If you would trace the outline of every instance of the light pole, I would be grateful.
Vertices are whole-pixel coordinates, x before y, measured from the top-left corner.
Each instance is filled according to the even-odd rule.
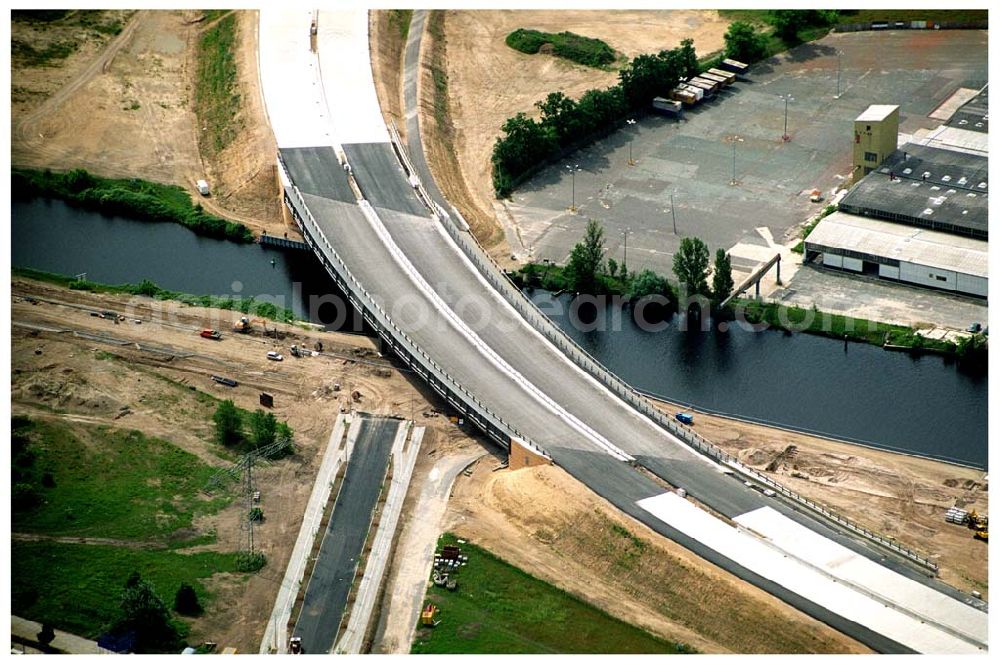
[[[577,210],[575,203],[575,173],[580,170],[579,164],[572,166],[567,165],[566,168],[570,172],[571,176],[572,198],[571,206],[568,211],[575,213]]]
[[[837,93],[834,98],[839,99],[841,95],[840,84],[841,86],[841,57],[842,53],[839,49],[837,52]]]
[[[631,230],[629,228],[625,228],[622,232],[624,239],[624,247],[623,266],[623,273],[627,275],[627,239],[629,234],[631,234]]]
[[[674,203],[674,194],[671,192],[670,197],[671,213],[673,225],[673,231],[676,237],[677,234],[676,221]],[[735,174],[734,177],[735,180]]]
[[[635,162],[632,157],[632,135],[630,134],[628,146],[629,148],[629,153],[628,166],[634,166]],[[625,122],[630,126],[634,126],[636,123],[636,119],[629,119]]]
[[[732,144],[732,174],[731,185],[737,185],[736,174],[736,146],[737,142],[742,142],[745,140],[739,136],[734,134],[729,139]]]
[[[784,128],[782,138],[783,141],[788,141],[790,138],[787,131],[788,121],[788,105],[789,101],[794,101],[794,98],[789,95],[781,95],[781,98],[784,99]]]

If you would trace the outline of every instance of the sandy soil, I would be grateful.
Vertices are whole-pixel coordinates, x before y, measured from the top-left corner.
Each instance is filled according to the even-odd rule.
[[[520,27],[556,32],[567,30],[606,41],[610,46],[627,57],[674,47],[684,38],[693,38],[697,52],[704,55],[722,48],[727,23],[713,11],[523,11],[447,11],[444,23],[447,57],[448,91],[457,166],[430,153],[429,161],[446,195],[450,195],[449,180],[463,178],[471,195],[470,208],[459,207],[468,218],[493,220],[490,226],[474,227],[478,238],[500,258],[510,253],[501,233],[499,219],[505,212],[493,197],[490,170],[490,154],[504,120],[520,112],[537,115],[533,104],[555,90],[575,98],[590,88],[612,86],[617,80],[617,72],[588,68],[545,54],[528,55],[515,51],[504,44],[505,35]],[[421,101],[421,120],[424,127],[433,120],[433,106]],[[434,86],[422,85],[421,96],[429,95]],[[459,195],[456,204],[464,203]]]
[[[429,403],[412,377],[379,358],[372,340],[361,336],[306,330],[288,325],[266,324],[286,334],[279,342],[258,332],[247,336],[225,333],[219,342],[199,338],[197,331],[207,326],[226,330],[238,314],[136,297],[83,293],[24,279],[12,282],[12,411],[38,417],[55,417],[80,424],[85,436],[90,424],[122,426],[169,440],[211,465],[222,467],[230,462],[216,454],[210,419],[212,406],[201,403],[188,386],[227,398],[248,409],[257,409],[259,391],[274,393],[276,417],[289,422],[295,432],[296,455],[257,470],[266,520],[256,531],[257,542],[268,557],[268,565],[254,577],[217,575],[208,584],[216,596],[211,612],[192,622],[191,641],[210,640],[245,651],[256,652],[304,512],[323,449],[339,408],[351,406],[349,393],[357,389],[362,395],[356,409],[417,419],[437,441],[430,448],[448,449],[449,440],[465,435],[443,416],[423,416],[441,403]],[[198,521],[189,536],[215,529],[218,542],[205,548],[231,551],[239,548],[239,505],[235,504],[221,513]],[[321,356],[295,359],[286,351],[293,342],[312,347],[317,340],[324,344]],[[101,310],[121,311],[128,318],[118,324],[89,314]],[[211,382],[211,374],[227,375],[241,382],[234,390]],[[74,335],[74,331],[129,341],[126,345],[115,345]],[[267,361],[264,354],[275,347],[287,356],[282,363]],[[24,299],[26,294],[39,300],[35,305]]]
[[[204,158],[199,152],[193,101],[198,36],[206,27],[197,11],[136,11],[120,35],[105,44],[89,43],[59,67],[12,68],[12,89],[36,91],[12,106],[12,164],[61,170],[80,167],[108,177],[135,177],[184,186],[196,197],[195,180],[206,177],[213,186],[213,197],[198,199],[209,211],[242,222],[258,232],[292,232],[283,220],[273,157],[276,149],[263,112],[256,72],[256,12],[239,12],[238,61],[244,130],[224,152]]]
[[[825,504],[874,531],[894,537],[901,543],[929,555],[939,566],[941,580],[965,591],[978,590],[988,599],[988,546],[974,539],[969,529],[945,522],[945,513],[951,505],[988,515],[987,485],[982,471],[941,462],[888,452],[696,412],[695,429],[710,441],[750,466],[773,474],[787,487],[813,500]],[[678,407],[665,405],[661,408],[672,415]]]
[[[617,510],[559,468],[552,466],[494,472],[497,461],[486,460],[478,462],[471,477],[458,476],[446,519],[447,529],[488,549],[513,564],[584,599],[615,616],[667,638],[688,644],[705,653],[825,652],[852,653],[869,651],[863,646],[758,589],[709,564]]]

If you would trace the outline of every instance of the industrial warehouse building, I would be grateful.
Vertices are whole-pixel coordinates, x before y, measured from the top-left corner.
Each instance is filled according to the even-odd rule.
[[[806,261],[822,256],[823,265],[892,280],[984,297],[988,294],[988,261],[987,242],[937,231],[835,211],[813,230],[805,242]]]
[[[957,111],[947,124],[912,143],[887,153],[888,136],[894,138],[899,116],[894,106],[872,106],[855,121],[855,170],[867,173],[840,202],[838,211],[821,220],[804,242],[804,262],[819,261],[827,267],[984,298],[988,293],[988,160],[984,148],[988,130],[988,111],[985,90]]]

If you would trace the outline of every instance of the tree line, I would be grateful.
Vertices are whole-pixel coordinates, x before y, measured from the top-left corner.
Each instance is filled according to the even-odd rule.
[[[507,120],[501,128],[502,134],[495,142],[491,158],[493,191],[498,198],[508,197],[518,183],[547,161],[557,158],[563,153],[611,130],[629,115],[647,109],[655,96],[665,95],[681,81],[717,64],[717,59],[700,66],[692,39],[684,39],[677,48],[636,56],[620,70],[617,84],[604,89],[589,89],[576,101],[559,92],[553,92],[534,105],[541,113],[537,120],[522,112]],[[772,26],[769,33],[742,19],[731,23],[724,37],[725,45],[723,56],[751,64],[797,42],[799,32],[809,27],[828,25],[836,20],[837,11],[805,10],[775,10],[762,12],[763,19]],[[780,40],[777,47],[772,46],[772,39]]]
[[[559,286],[579,293],[590,294],[602,294],[619,293],[634,301],[653,296],[664,297],[670,310],[675,310],[681,297],[687,302],[696,297],[705,298],[716,310],[733,293],[734,284],[730,258],[723,248],[716,249],[714,265],[711,264],[709,248],[705,242],[695,237],[684,238],[673,258],[672,270],[676,285],[670,283],[667,278],[649,269],[632,272],[612,258],[605,259],[605,240],[603,226],[595,220],[589,220],[583,239],[572,248],[568,262],[560,271]],[[547,287],[544,277],[552,269],[531,265],[522,272],[530,282],[542,272],[541,285]]]

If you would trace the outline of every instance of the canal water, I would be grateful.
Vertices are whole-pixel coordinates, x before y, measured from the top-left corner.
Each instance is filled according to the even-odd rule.
[[[587,332],[573,323],[569,298],[537,290],[529,295],[551,318],[593,356],[639,390],[705,409],[817,432],[860,443],[979,466],[987,466],[987,379],[960,371],[954,363],[932,355],[916,357],[861,344],[848,344],[811,335],[748,331],[735,327],[726,332],[682,331],[675,320],[660,331],[643,331],[625,311],[620,320]],[[74,209],[59,201],[37,201],[12,205],[12,265],[71,275],[85,272],[89,280],[106,283],[137,283],[146,278],[167,289],[198,294],[252,296],[293,310],[297,315],[334,328],[361,331],[357,313],[344,310],[343,296],[311,252],[268,249],[200,237],[180,225],[141,222]]]
[[[179,224],[142,222],[73,208],[60,201],[36,199],[30,202],[17,202],[12,205],[12,265],[72,276],[85,273],[87,280],[107,284],[138,283],[146,278],[165,289],[194,294],[250,298],[292,310],[296,316],[337,329],[362,332],[359,320],[315,256],[309,251],[292,251],[201,237]]]

